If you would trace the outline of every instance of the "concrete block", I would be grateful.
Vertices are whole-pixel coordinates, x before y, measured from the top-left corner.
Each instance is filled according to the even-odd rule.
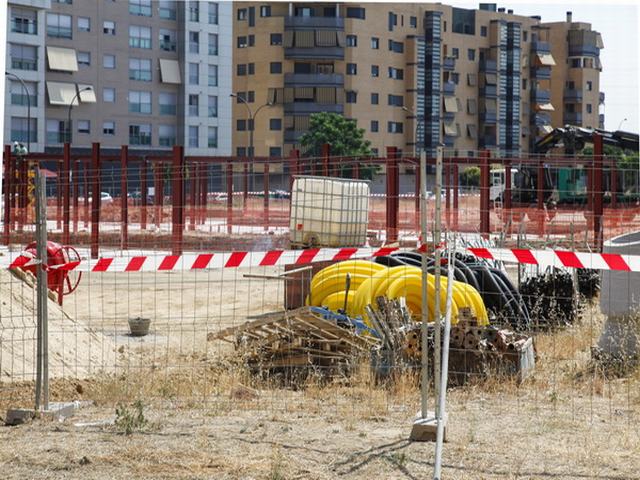
[[[12,426],[24,424],[29,422],[33,419],[35,415],[35,411],[32,409],[24,409],[19,408],[15,409],[9,409],[5,417],[5,424]]]
[[[409,437],[411,441],[429,442],[435,442],[437,435],[437,421],[435,417],[435,412],[427,412],[426,418],[422,418],[421,414],[419,411],[412,426],[410,437]],[[444,441],[446,441],[447,435],[447,423],[448,415],[445,413],[442,420],[444,424]]]

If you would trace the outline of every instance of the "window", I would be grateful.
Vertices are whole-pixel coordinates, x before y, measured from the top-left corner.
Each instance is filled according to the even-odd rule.
[[[357,64],[351,63],[347,63],[347,66],[346,71],[347,75],[357,75]]]
[[[404,45],[402,42],[398,42],[391,40],[388,41],[389,51],[392,51],[396,53],[403,53],[404,49]]]
[[[349,47],[357,47],[357,36],[355,35],[347,35],[346,38],[346,46]]]
[[[176,19],[176,4],[175,0],[160,0],[159,5],[159,17],[163,19],[174,20]]]
[[[281,147],[269,147],[269,156],[272,157],[282,157],[282,151]]]
[[[379,38],[375,37],[372,37],[371,40],[371,48],[376,50],[379,49]]]
[[[216,118],[218,115],[218,97],[216,96],[209,95],[208,98],[208,105],[207,116],[210,118]]]
[[[208,86],[218,86],[218,66],[216,65],[210,65],[212,64],[208,65]]]
[[[79,31],[90,32],[90,18],[86,17],[78,17],[77,22],[77,27]]]
[[[475,35],[475,10],[470,9],[454,8],[452,10],[452,32],[457,33],[471,35]]]
[[[403,96],[401,95],[397,95],[389,94],[388,97],[388,105],[391,106],[397,106],[401,107],[404,105],[403,100]]]
[[[377,133],[379,130],[379,122],[376,120],[372,120],[370,123],[370,131],[374,133]]]
[[[397,15],[392,12],[389,12],[388,15],[388,29],[389,31],[393,31],[395,25],[396,26],[397,24]]]
[[[30,141],[33,142],[37,142],[37,120],[32,118],[30,122],[24,117],[11,117],[11,136],[10,141],[26,142]]]
[[[103,135],[107,135],[111,136],[115,135],[115,122],[113,121],[104,121],[103,124]]]
[[[159,110],[161,115],[175,115],[177,110],[177,97],[175,93],[160,92],[159,95]]]
[[[208,23],[210,24],[217,25],[218,23],[218,3],[216,2],[208,2]]]
[[[151,0],[129,0],[129,13],[133,15],[151,17],[152,14],[151,9]]]
[[[270,17],[271,15],[271,7],[269,6],[261,6],[260,9],[260,17]]]
[[[47,35],[51,37],[72,39],[72,17],[68,15],[49,13],[47,15]]]
[[[249,35],[248,38],[248,46],[250,47],[255,46],[255,35]]]
[[[199,64],[197,63],[189,63],[189,71],[188,80],[190,85],[198,85],[199,83]]]
[[[459,57],[459,49],[457,48],[452,48],[452,57],[456,59],[460,58]]]
[[[586,104],[586,110],[588,114],[591,114],[592,112],[592,104]]]
[[[593,82],[591,81],[587,81],[586,84],[586,90],[588,91],[592,91],[593,87]]]
[[[65,121],[47,119],[46,124],[46,140],[48,144],[62,143],[67,139],[65,134],[66,130]],[[13,130],[12,133],[13,136]]]
[[[85,68],[91,65],[91,56],[90,52],[77,52],[77,60],[78,64],[81,68]]]
[[[115,22],[111,21],[104,21],[103,24],[103,33],[109,35],[113,35],[115,36],[116,29]]]
[[[172,52],[176,50],[177,45],[176,40],[176,32],[172,30],[160,29],[159,32],[159,46],[161,50]]]
[[[524,42],[528,41],[528,32],[527,30],[523,30],[522,34],[522,38]]]
[[[282,120],[279,118],[271,118],[269,123],[270,129],[270,130],[275,131],[280,131],[282,128]]]
[[[150,82],[152,80],[151,63],[151,59],[143,59],[129,58],[129,80],[144,81]]]
[[[357,103],[357,92],[353,91],[347,91],[344,93],[346,93],[345,97],[346,103],[353,103],[351,104]]]
[[[388,70],[388,77],[394,79],[398,80],[402,80],[403,78],[403,69],[398,69],[394,67],[389,67]]]
[[[199,127],[197,126],[189,126],[188,129],[188,146],[192,148],[198,148],[199,146]]]
[[[247,120],[243,119],[238,119],[236,122],[236,130],[239,131],[246,131],[247,127]]]
[[[37,33],[37,12],[34,10],[20,8],[12,6],[11,9],[11,31],[17,33],[36,35]]]
[[[527,79],[522,79],[522,90],[526,90],[527,88]]]
[[[189,116],[199,116],[199,95],[195,94],[189,94],[188,97],[188,112]]]
[[[25,106],[30,103],[31,107],[37,106],[37,84],[34,82],[23,82],[28,94],[25,94],[22,84],[17,81],[11,80],[10,84],[11,98],[11,105],[20,105]]]
[[[253,91],[248,91],[247,94],[247,99],[248,103],[254,103],[255,101],[255,92]]]
[[[282,34],[280,33],[271,33],[270,36],[270,44],[273,45],[282,45]]]
[[[115,69],[116,67],[116,59],[115,55],[112,55],[106,54],[104,55],[103,56],[103,68],[110,69]]]
[[[468,60],[473,61],[475,61],[475,49],[468,49]]]
[[[108,87],[104,87],[106,88],[103,88],[103,102],[112,103],[116,102],[115,101],[115,88]]]
[[[365,19],[365,9],[360,7],[347,7],[347,11],[346,14],[347,18]]]
[[[481,26],[480,30],[482,38],[487,36],[487,27],[485,26]]]
[[[242,8],[237,10],[237,20],[241,21],[247,19],[247,10],[246,8]]]
[[[129,91],[129,112],[133,113],[150,114],[151,112],[151,92],[137,91]]]
[[[245,157],[246,155],[247,148],[245,147],[237,147],[236,150],[236,156],[241,157]]]
[[[133,124],[129,126],[129,145],[151,145],[151,124]]]
[[[189,53],[199,54],[199,32],[195,32],[191,31],[189,33]]]
[[[89,134],[90,132],[90,121],[88,120],[78,120],[77,123],[77,131],[78,133]]]
[[[199,22],[199,0],[193,0],[189,1],[189,21],[194,22]]]
[[[246,36],[238,36],[237,39],[237,48],[247,48],[248,45]]]
[[[394,133],[398,134],[399,133],[403,133],[403,123],[401,122],[394,122],[390,121],[388,122],[387,131],[389,133]]]
[[[255,73],[255,65],[254,63],[251,63],[247,64],[247,74],[250,75],[254,75]]]
[[[371,68],[371,76],[374,77],[379,77],[379,66],[377,65],[372,65]]]
[[[273,74],[278,74],[282,73],[282,63],[280,62],[271,62],[270,65],[270,73]]]
[[[218,146],[218,127],[214,126],[209,126],[207,130],[207,144],[208,148],[217,148]]]
[[[211,55],[217,56],[218,54],[218,35],[216,34],[209,34],[208,37],[208,54]]]
[[[129,46],[135,48],[147,49],[151,49],[151,28],[147,27],[131,25],[129,28]]]
[[[410,24],[411,28],[417,28],[417,17],[413,16],[411,16],[410,19]]]
[[[158,141],[160,146],[165,147],[171,147],[175,145],[176,141],[176,127],[173,125],[159,125],[159,137]]]
[[[237,67],[237,75],[240,76],[245,76],[247,71],[246,64],[238,64]]]
[[[37,70],[37,47],[35,46],[15,44],[10,44],[11,68],[19,70]]]
[[[371,93],[371,104],[374,105],[378,105],[379,103],[379,94],[377,93]]]
[[[458,85],[459,83],[459,73],[455,72],[452,72],[451,75],[451,80],[454,84]]]

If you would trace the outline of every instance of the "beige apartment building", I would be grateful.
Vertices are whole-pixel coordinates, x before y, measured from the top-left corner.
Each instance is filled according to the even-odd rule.
[[[532,151],[535,141],[551,129],[568,123],[596,128],[603,123],[598,110],[604,96],[599,92],[599,51],[603,46],[601,36],[585,23],[573,22],[569,11],[566,22],[544,24],[541,18],[522,16],[491,4],[480,4],[480,9],[462,9],[440,4],[328,3],[233,3],[234,62],[233,91],[239,96],[233,104],[233,151],[239,155],[250,154],[250,116],[255,117],[254,143],[256,156],[286,156],[308,128],[310,115],[320,111],[335,112],[356,120],[377,153],[383,155],[386,147],[394,146],[409,154],[424,149],[430,154],[441,142],[455,155],[473,155],[482,149],[491,149],[495,155],[516,155]]]

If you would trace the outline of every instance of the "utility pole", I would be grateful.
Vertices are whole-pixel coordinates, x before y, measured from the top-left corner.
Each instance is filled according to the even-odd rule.
[[[48,262],[47,251],[46,203],[45,178],[37,165],[36,168],[36,186],[35,190],[36,198],[36,236],[38,265],[37,266],[37,370],[36,387],[35,410],[39,411],[42,402],[44,411],[49,410],[48,336],[48,293],[47,274],[45,267]]]

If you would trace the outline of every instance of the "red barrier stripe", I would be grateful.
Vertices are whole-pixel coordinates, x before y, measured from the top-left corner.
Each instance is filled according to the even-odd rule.
[[[511,251],[514,255],[518,261],[520,263],[537,265],[538,262],[530,250],[518,249],[512,249]]]
[[[627,271],[631,271],[631,269],[622,256],[618,254],[614,254],[602,253],[601,255],[607,264],[612,270]]]
[[[13,269],[18,268],[23,266],[31,260],[32,259],[28,257],[22,255],[18,257],[9,265],[8,269]]]
[[[73,261],[57,267],[54,269],[66,271],[70,271],[74,269],[79,265],[80,265],[81,261]]]
[[[266,252],[266,253],[264,257],[259,264],[259,266],[274,266],[284,251],[280,250],[275,250],[273,251]]]
[[[482,258],[489,259],[494,259],[493,255],[491,253],[488,249],[484,248],[468,248],[468,250],[472,252],[475,256]]]
[[[356,248],[343,248],[339,250],[339,252],[333,257],[332,261],[346,260],[356,253],[358,249]]]
[[[581,261],[579,259],[574,252],[564,251],[553,251],[560,260],[565,267],[578,268],[585,268]]]
[[[164,257],[158,268],[159,272],[160,271],[172,270],[175,265],[179,259],[181,257],[178,255],[171,255]]]
[[[213,257],[213,254],[200,254],[196,259],[193,264],[191,268],[192,269],[205,269],[208,265],[210,261]]]
[[[229,260],[225,263],[225,268],[229,268],[238,267],[242,262],[246,256],[247,256],[248,252],[233,252],[230,256]]]
[[[320,249],[316,248],[314,249],[310,249],[304,250],[298,258],[295,263],[297,265],[301,265],[309,263],[311,263],[315,257],[318,253]]]
[[[384,247],[379,249],[371,255],[373,256],[371,257],[376,257],[389,255],[391,253],[397,250],[397,248],[395,247]]]
[[[144,263],[147,257],[145,256],[137,256],[131,258],[124,271],[139,271]]]
[[[92,271],[97,272],[102,272],[107,271],[107,270],[113,261],[115,259],[111,258],[100,258],[95,265],[92,270]]]

